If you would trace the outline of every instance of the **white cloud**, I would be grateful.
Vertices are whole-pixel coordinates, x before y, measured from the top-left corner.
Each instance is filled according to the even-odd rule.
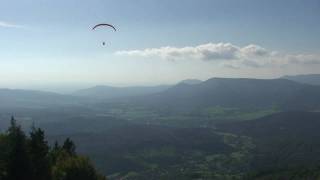
[[[261,57],[270,55],[270,54],[274,52],[270,52],[264,48],[261,47],[257,45],[251,44],[249,45],[244,47],[240,49],[242,55],[246,56],[247,57]]]
[[[26,28],[24,26],[20,25],[7,22],[1,21],[0,22],[0,27],[5,28]]]
[[[242,47],[237,46],[230,43],[209,43],[196,46],[180,47],[182,48],[174,47],[169,47],[171,46],[156,48],[151,48],[140,50],[133,50],[119,51],[115,53],[116,55],[127,56],[133,56],[151,58],[159,58],[167,60],[195,60],[212,61],[216,62],[221,63],[227,67],[253,67],[280,66],[284,66],[292,64],[299,64],[303,65],[312,64],[320,64],[320,54],[296,54],[280,53],[276,51],[271,51],[258,45],[252,44]]]
[[[159,57],[163,59],[175,60],[184,59],[191,59],[214,60],[224,60],[233,59],[237,58],[237,53],[239,50],[239,48],[229,43],[220,43],[216,44],[211,43],[207,44],[201,45],[194,47],[185,47],[181,48],[173,47],[167,46],[169,47],[153,48],[141,50],[119,51],[115,53],[118,55],[138,56],[147,57]]]

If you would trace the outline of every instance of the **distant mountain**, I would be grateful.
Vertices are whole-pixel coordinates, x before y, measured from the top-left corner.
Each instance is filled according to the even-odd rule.
[[[79,90],[73,93],[71,95],[84,97],[99,98],[108,99],[117,98],[121,98],[135,96],[139,96],[152,94],[161,92],[168,89],[171,86],[167,86],[163,85],[164,86],[144,87],[122,87],[102,86],[96,86],[91,88]]]
[[[195,79],[187,79],[182,81],[179,83],[185,84],[194,85],[195,84],[199,84],[203,82],[203,81]]]
[[[117,98],[123,98],[137,96],[141,96],[153,94],[162,92],[168,89],[174,85],[169,85],[149,86],[142,86],[124,87],[120,87],[106,86],[100,85],[91,88],[83,89],[77,91],[73,93],[72,94],[72,95],[85,97],[98,98],[108,99]],[[176,84],[182,84],[193,85],[202,83],[203,81],[195,79],[186,79]]]
[[[284,76],[281,78],[286,79],[302,83],[314,85],[320,85],[320,74],[309,74],[307,75],[302,75],[288,76]]]
[[[136,98],[137,102],[143,103],[155,107],[167,107],[173,109],[190,109],[214,106],[246,108],[263,108],[280,107],[286,109],[320,109],[320,87],[299,83],[284,79],[273,79],[269,80],[255,79],[239,79],[217,78],[213,78],[198,84],[191,85],[183,83],[176,85],[163,92],[141,98]]]
[[[71,96],[48,92],[38,91],[27,90],[13,89],[0,89],[0,107],[2,108],[6,107],[15,108],[23,107],[32,108],[41,108],[60,105],[59,106],[71,105],[75,105],[82,101],[83,100],[72,96]]]

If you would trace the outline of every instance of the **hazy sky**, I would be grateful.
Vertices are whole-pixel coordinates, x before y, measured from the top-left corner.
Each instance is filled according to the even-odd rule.
[[[51,0],[0,0],[0,87],[23,88],[57,87],[71,85],[86,86],[98,84],[121,85],[144,85],[173,83],[180,80],[188,78],[206,79],[214,76],[227,77],[248,77],[265,78],[276,77],[286,74],[297,74],[320,73],[320,0],[182,0]],[[114,32],[107,28],[92,31],[91,27],[97,23],[104,22],[113,24],[118,28],[118,32]],[[100,45],[106,40],[107,46]]]

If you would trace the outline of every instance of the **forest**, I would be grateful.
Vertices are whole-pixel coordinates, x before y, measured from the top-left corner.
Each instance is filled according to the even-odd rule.
[[[0,180],[27,180],[25,179],[33,180],[105,180],[106,178],[97,172],[91,162],[87,157],[81,156],[76,153],[76,147],[74,143],[71,139],[67,138],[61,145],[57,142],[51,147],[46,140],[44,131],[39,128],[32,126],[30,133],[27,135],[13,117],[11,117],[10,126],[6,132],[0,135]]]

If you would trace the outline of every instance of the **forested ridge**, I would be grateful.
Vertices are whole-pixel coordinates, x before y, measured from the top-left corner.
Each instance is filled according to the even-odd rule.
[[[12,116],[10,126],[5,133],[0,134],[0,180],[105,180],[106,178],[98,173],[88,158],[77,154],[75,145],[71,139],[67,138],[61,145],[56,141],[54,144],[51,148],[45,138],[45,132],[41,129],[33,126],[29,134],[27,134],[22,130],[21,126],[17,124],[15,119]]]

